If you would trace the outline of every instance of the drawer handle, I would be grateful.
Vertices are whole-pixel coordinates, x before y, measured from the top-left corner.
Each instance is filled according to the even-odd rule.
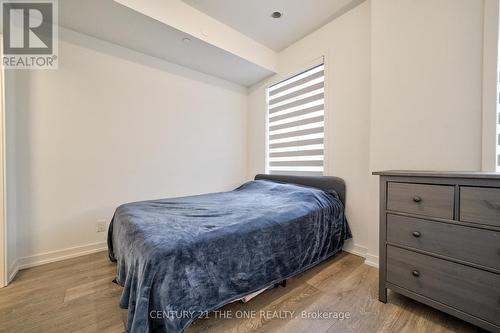
[[[413,276],[418,277],[420,276],[420,272],[416,270],[413,270],[412,273]]]
[[[422,201],[422,198],[419,196],[414,196],[413,199],[414,202],[418,203]]]
[[[421,235],[422,234],[418,231],[413,231],[412,234],[415,238],[419,238]]]

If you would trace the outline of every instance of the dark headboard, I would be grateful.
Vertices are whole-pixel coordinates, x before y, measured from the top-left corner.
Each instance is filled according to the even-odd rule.
[[[303,176],[281,175],[277,175],[259,174],[255,176],[255,180],[270,180],[278,182],[286,183],[290,183],[302,185],[319,188],[323,190],[335,190],[339,196],[343,204],[345,205],[345,201],[346,193],[345,183],[343,179],[337,177],[327,176]]]

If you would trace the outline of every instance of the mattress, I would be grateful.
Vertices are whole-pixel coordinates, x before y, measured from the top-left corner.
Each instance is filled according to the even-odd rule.
[[[341,250],[343,243],[350,235],[342,203],[334,190],[327,191],[305,186],[279,183],[267,180],[257,180],[246,183],[233,191],[178,198],[128,203],[117,208],[108,232],[108,245],[110,259],[117,262],[117,283],[124,287],[119,306],[128,309],[127,331],[132,332],[183,332],[192,321],[226,304],[290,277],[332,256]]]

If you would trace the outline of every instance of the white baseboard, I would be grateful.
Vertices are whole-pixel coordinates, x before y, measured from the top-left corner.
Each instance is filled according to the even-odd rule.
[[[18,262],[16,259],[9,268],[8,273],[8,279],[7,283],[10,283],[14,278],[18,272],[19,270]]]
[[[370,266],[377,268],[379,268],[379,257],[369,253],[367,253],[365,257],[365,264],[369,265]]]
[[[17,269],[20,270],[41,265],[54,262],[77,257],[102,251],[106,250],[107,246],[106,242],[98,242],[90,244],[53,251],[43,253],[21,258],[19,258],[16,262]]]
[[[11,282],[19,270],[68,259],[107,250],[107,246],[106,242],[98,242],[91,244],[47,252],[26,257],[20,258],[13,263],[9,269],[8,281]],[[345,251],[365,258],[365,264],[378,268],[379,266],[379,257],[369,253],[367,247],[361,246],[351,242],[346,242],[343,249]]]
[[[368,248],[364,246],[358,245],[351,241],[347,241],[344,246],[343,249],[345,251],[362,257],[365,258],[365,264],[377,268],[379,268],[379,257],[372,254],[368,253]]]
[[[368,248],[363,246],[358,245],[351,241],[347,241],[344,245],[343,250],[345,251],[361,257],[366,258],[366,255],[368,251]]]

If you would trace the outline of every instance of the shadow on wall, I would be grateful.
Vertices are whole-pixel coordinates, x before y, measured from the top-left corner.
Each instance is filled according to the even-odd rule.
[[[86,35],[88,38],[82,38],[80,33],[61,27],[59,29],[59,39],[77,45],[105,54],[128,61],[139,64],[189,79],[194,80],[240,93],[246,93],[247,89],[234,83],[221,79],[169,62],[165,60],[141,53],[135,50],[129,49],[113,43],[105,41]]]
[[[16,163],[17,159],[16,134],[16,78],[15,71],[7,70],[5,73],[5,129],[6,133],[4,133],[5,138],[6,174],[6,192],[7,236],[7,265],[9,272],[9,276],[13,272],[15,263],[17,258],[17,201],[16,185],[17,181],[17,167]]]
[[[31,90],[28,70],[9,70],[14,76],[16,89],[14,98],[15,100],[15,110],[6,110],[7,115],[15,117],[15,129],[7,127],[7,131],[14,130],[15,134],[15,161],[15,189],[8,189],[7,198],[12,191],[15,191],[16,215],[16,227],[21,227],[25,230],[17,230],[18,243],[25,244],[24,249],[31,254],[30,241],[31,237],[30,233],[35,232],[36,228],[28,228],[29,226],[17,222],[18,221],[26,222],[33,221],[34,212],[35,208],[32,204],[33,189],[34,179],[31,171],[32,163],[32,154],[36,144],[32,139],[33,130],[30,104]],[[7,177],[10,178],[10,171],[7,169]],[[23,128],[27,130],[19,131],[18,128]],[[6,137],[10,137],[9,132]],[[19,245],[17,251],[19,251]]]
[[[7,191],[9,214],[9,228],[16,230],[12,235],[9,231],[9,242],[12,246],[11,251],[22,256],[35,253],[38,248],[37,239],[47,226],[41,224],[38,217],[41,215],[40,206],[35,204],[37,200],[36,196],[39,192],[35,186],[40,186],[40,179],[36,178],[37,174],[34,170],[38,167],[32,157],[37,151],[37,141],[33,138],[36,129],[33,123],[38,118],[36,113],[38,109],[33,103],[30,97],[34,93],[30,79],[30,71],[24,70],[15,71],[11,70],[8,83],[16,86],[15,95],[11,97],[15,99],[15,108],[7,111],[8,124],[13,126],[7,127],[7,137],[16,141],[9,142],[7,146],[13,146],[14,152],[8,159],[7,175],[9,187]],[[75,216],[70,216],[69,220],[80,223],[96,220],[96,216],[106,216],[109,221],[116,206],[110,205],[105,207],[80,211]],[[9,256],[9,270],[18,258]],[[51,156],[42,156],[48,160]]]
[[[9,83],[16,88],[7,98],[15,101],[15,106],[9,104],[7,136],[11,152],[7,170],[10,218],[17,231],[9,241],[18,259],[34,256],[39,259],[39,254],[104,243],[106,233],[96,233],[96,222],[103,219],[109,222],[116,206],[126,202],[228,190],[238,187],[245,178],[247,89],[232,83],[63,28],[60,31],[60,70],[9,71]]]

